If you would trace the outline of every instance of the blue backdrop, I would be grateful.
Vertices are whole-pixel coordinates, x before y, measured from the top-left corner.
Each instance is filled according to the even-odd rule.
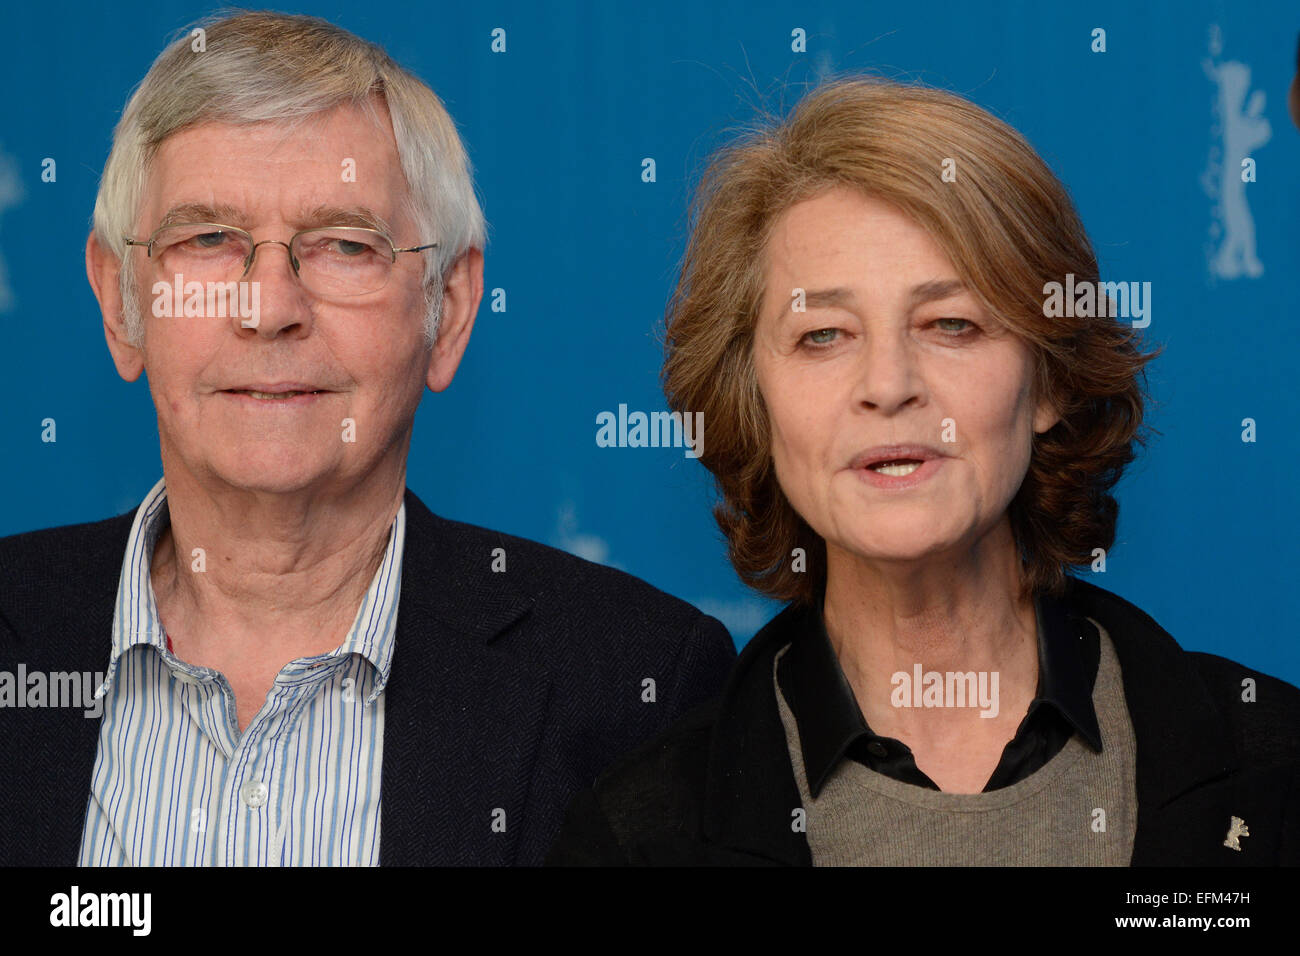
[[[485,285],[506,291],[506,312],[493,312],[486,297],[464,365],[448,393],[427,395],[418,417],[408,482],[438,513],[557,545],[634,573],[722,618],[742,644],[776,609],[736,581],[709,513],[712,491],[704,469],[677,449],[597,448],[596,415],[603,410],[664,408],[658,384],[662,314],[684,243],[685,206],[705,156],[759,104],[777,108],[826,71],[865,69],[936,84],[968,96],[1023,131],[1072,191],[1100,256],[1104,279],[1152,282],[1150,342],[1168,347],[1151,369],[1151,425],[1163,432],[1120,484],[1121,527],[1100,584],[1140,604],[1188,648],[1213,651],[1300,684],[1300,656],[1290,616],[1298,566],[1297,509],[1285,489],[1295,463],[1296,279],[1300,237],[1300,137],[1285,111],[1300,15],[1294,3],[1008,4],[980,10],[967,3],[656,2],[652,4],[312,4],[280,8],[321,15],[383,46],[442,95],[468,145],[489,226]],[[153,410],[144,380],[127,386],[113,370],[81,262],[98,178],[121,107],[168,37],[215,6],[135,0],[129,4],[8,5],[2,15],[4,101],[0,135],[0,314],[6,352],[1,421],[0,534],[100,518],[133,508],[161,473]],[[1256,181],[1234,190],[1243,141],[1256,165]],[[57,420],[57,442],[42,442],[41,421]],[[656,159],[657,181],[642,182],[642,159]],[[506,30],[506,52],[491,51],[492,30]],[[806,31],[806,52],[792,51],[793,30]],[[42,181],[44,159],[56,160],[56,180]],[[1243,442],[1243,419],[1256,422],[1256,441]],[[1105,31],[1105,52],[1094,52],[1096,28]]]

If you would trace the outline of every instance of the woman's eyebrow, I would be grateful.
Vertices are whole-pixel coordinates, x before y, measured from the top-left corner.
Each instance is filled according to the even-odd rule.
[[[855,299],[854,293],[849,289],[841,287],[829,288],[831,289],[806,290],[803,299],[805,306],[816,306],[847,307],[852,305]]]
[[[913,309],[928,302],[949,298],[969,291],[965,283],[958,279],[930,280],[914,286],[909,293],[909,308]],[[818,306],[851,308],[856,301],[852,289],[842,287],[805,290],[802,300],[805,308]],[[792,311],[794,302],[793,297],[787,311]]]
[[[965,283],[957,279],[933,280],[914,286],[909,293],[909,307],[912,308],[933,301],[949,298],[969,291]]]
[[[786,298],[779,311],[775,313],[773,321],[782,322],[788,318],[815,307],[838,307],[851,308],[855,298],[852,290],[842,287],[808,290],[792,289],[790,297]],[[797,291],[802,292],[802,296],[797,298],[793,295]],[[800,309],[795,309],[796,304],[802,305]]]

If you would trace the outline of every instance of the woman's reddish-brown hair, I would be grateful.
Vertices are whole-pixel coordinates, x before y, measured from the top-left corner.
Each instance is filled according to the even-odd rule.
[[[668,307],[663,385],[671,407],[684,414],[702,412],[708,437],[701,460],[715,478],[721,499],[714,509],[734,567],[746,584],[783,601],[810,602],[825,584],[825,544],[793,509],[775,478],[766,408],[759,390],[752,356],[755,324],[764,292],[764,248],[776,222],[792,205],[843,184],[892,204],[927,230],[990,313],[1028,345],[1034,356],[1033,402],[1046,395],[1062,419],[1046,433],[1035,435],[1028,473],[1008,512],[1022,564],[1021,598],[1063,591],[1066,567],[1087,564],[1114,542],[1119,507],[1111,491],[1136,453],[1146,401],[1144,365],[1160,353],[1142,354],[1137,333],[1114,318],[1049,317],[1044,307],[1045,286],[1073,274],[1076,283],[1099,281],[1096,256],[1064,186],[1017,130],[961,97],[940,90],[866,77],[830,79],[802,99],[788,115],[753,130],[712,156],[692,202],[690,235],[676,288]],[[802,547],[807,570],[799,571],[791,556]]]

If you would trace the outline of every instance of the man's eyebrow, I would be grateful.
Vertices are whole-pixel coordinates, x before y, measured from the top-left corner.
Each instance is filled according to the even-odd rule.
[[[391,236],[391,231],[385,219],[367,207],[341,207],[329,205],[320,205],[300,216],[300,223],[303,228],[319,226],[344,226],[376,229]],[[246,229],[250,228],[250,218],[238,208],[227,204],[210,204],[199,202],[184,202],[171,207],[163,216],[160,227],[181,223],[210,222],[240,227]]]
[[[343,226],[375,229],[389,235],[393,234],[385,219],[367,207],[340,207],[329,205],[319,205],[309,212],[303,218],[304,227],[319,226]]]
[[[225,204],[211,205],[199,202],[186,202],[171,207],[162,218],[159,228],[180,223],[210,222],[246,228],[247,220],[242,211],[235,207]]]

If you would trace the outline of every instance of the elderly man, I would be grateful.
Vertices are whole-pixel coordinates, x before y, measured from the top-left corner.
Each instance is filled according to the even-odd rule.
[[[23,534],[0,541],[0,671],[42,675],[94,673],[99,693],[94,708],[32,707],[0,710],[0,863],[109,865],[530,864],[542,861],[570,797],[616,756],[718,691],[735,653],[720,623],[633,578],[528,541],[435,517],[405,486],[405,463],[421,392],[449,386],[466,347],[482,292],[484,228],[461,142],[436,95],[374,46],[315,18],[255,13],[220,20],[166,48],[125,107],[102,180],[85,260],[117,371],[130,382],[146,371],[158,418],[163,476],[135,513],[93,524]]]

